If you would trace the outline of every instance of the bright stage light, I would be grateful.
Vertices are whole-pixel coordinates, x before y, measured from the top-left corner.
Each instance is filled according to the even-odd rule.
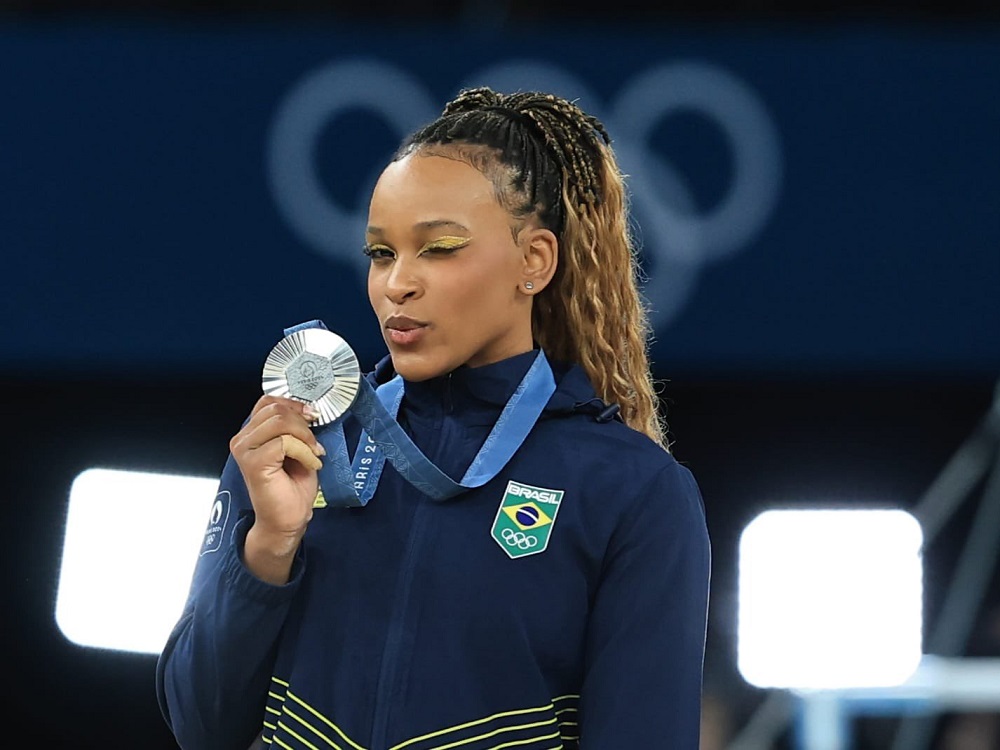
[[[183,607],[216,489],[218,479],[89,468],[76,477],[71,488],[57,596],[55,618],[64,636],[77,645],[152,654],[159,653]]]
[[[914,517],[902,510],[769,510],[758,516],[744,529],[739,546],[738,669],[746,681],[760,688],[821,689],[888,686],[903,683],[919,666],[922,649],[922,529]]]

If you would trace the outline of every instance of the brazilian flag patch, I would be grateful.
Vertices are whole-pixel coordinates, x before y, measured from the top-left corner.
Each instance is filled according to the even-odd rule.
[[[321,488],[318,488],[317,495],[314,500],[313,507],[315,509],[320,508],[324,508],[328,507],[328,504],[323,493]]]
[[[492,537],[511,559],[539,553],[546,549],[564,491],[531,486],[513,481],[509,481],[491,531]]]

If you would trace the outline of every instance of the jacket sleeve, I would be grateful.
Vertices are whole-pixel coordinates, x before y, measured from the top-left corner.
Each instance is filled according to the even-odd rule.
[[[642,491],[611,537],[589,621],[579,715],[580,749],[668,747],[677,750],[699,750],[702,679],[706,635],[710,566],[710,546],[701,494],[690,472],[672,460]]]
[[[242,563],[243,541],[252,522],[252,508],[238,467],[231,455],[224,469],[188,597],[182,613],[157,661],[156,692],[161,711],[182,750],[245,750],[260,731],[278,637],[303,574],[304,560],[296,558],[289,583],[281,586],[270,585],[254,577]]]

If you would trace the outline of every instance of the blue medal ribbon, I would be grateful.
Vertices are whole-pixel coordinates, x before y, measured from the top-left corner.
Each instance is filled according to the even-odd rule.
[[[532,364],[503,409],[497,421],[460,482],[456,482],[424,455],[395,419],[404,393],[403,379],[398,375],[376,389],[362,376],[356,399],[347,412],[354,415],[363,428],[353,460],[349,457],[342,421],[344,416],[328,424],[314,429],[317,438],[327,451],[324,464],[318,473],[319,484],[328,505],[340,507],[364,507],[375,493],[386,459],[390,462],[399,474],[414,487],[434,500],[444,500],[487,483],[506,465],[530,432],[555,390],[555,380],[545,354],[539,349]],[[285,329],[285,336],[307,327],[327,328],[321,321],[315,320]]]

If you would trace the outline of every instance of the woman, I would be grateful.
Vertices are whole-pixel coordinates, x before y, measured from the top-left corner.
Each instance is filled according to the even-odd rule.
[[[690,473],[671,457],[659,420],[646,352],[646,323],[637,288],[623,182],[603,125],[568,101],[541,93],[500,94],[481,88],[464,91],[431,123],[409,138],[380,177],[371,199],[365,253],[370,256],[369,297],[390,354],[367,379],[374,387],[401,375],[403,395],[397,418],[417,447],[449,477],[461,478],[536,367],[551,371],[552,389],[529,433],[493,478],[448,500],[428,498],[386,463],[370,503],[355,509],[324,507],[315,467],[327,458],[310,425],[317,413],[297,400],[263,396],[235,438],[187,605],[158,662],[157,689],[163,714],[183,749],[244,749],[255,739],[282,748],[400,749],[697,748],[709,574],[709,548],[700,493]],[[349,446],[359,445],[360,427],[349,414],[344,423]]]

